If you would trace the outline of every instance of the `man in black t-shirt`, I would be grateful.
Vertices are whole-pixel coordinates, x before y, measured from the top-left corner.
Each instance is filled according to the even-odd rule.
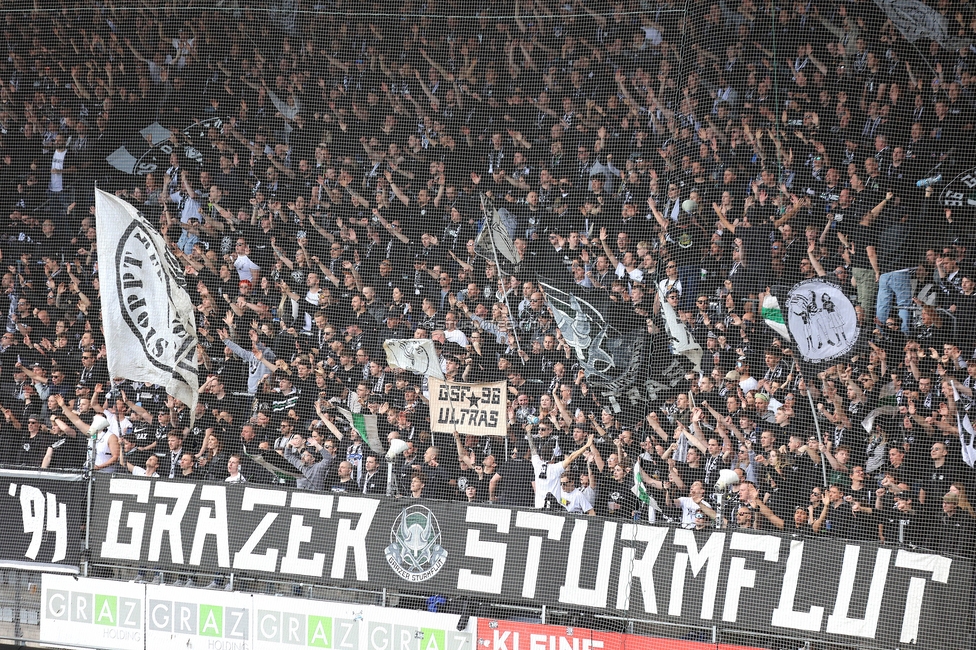
[[[32,414],[28,417],[26,426],[24,427],[18,464],[36,468],[40,468],[48,448],[55,441],[53,437],[43,429],[38,416]]]
[[[631,490],[634,484],[625,466],[618,464],[609,472],[603,472],[600,476],[597,488],[597,497],[594,504],[597,514],[614,518],[632,519],[635,512],[639,512],[641,508],[641,503]]]
[[[957,464],[950,460],[948,449],[944,441],[938,440],[932,443],[930,451],[930,461],[919,470],[921,487],[919,499],[925,506],[938,508],[941,503],[940,498],[947,493],[953,482],[957,481],[962,474]]]
[[[849,504],[844,498],[844,488],[834,483],[828,490],[830,504],[827,515],[827,519],[822,530],[823,534],[838,539],[852,539],[854,527],[853,513]]]
[[[534,508],[535,493],[533,485],[535,478],[533,467],[527,452],[520,455],[518,447],[512,447],[510,459],[501,465],[491,480],[491,493],[500,505]]]
[[[40,467],[46,469],[75,469],[83,467],[87,457],[87,440],[81,435],[66,435],[57,422],[62,422],[66,425],[65,430],[72,430],[70,421],[62,420],[60,416],[50,415],[51,442],[46,451]]]
[[[671,258],[677,265],[678,277],[682,287],[680,308],[685,311],[690,311],[694,309],[695,300],[698,295],[698,284],[701,278],[701,262],[705,254],[705,247],[708,242],[707,233],[686,213],[682,212],[677,222],[669,224],[666,233],[667,250]]]
[[[790,435],[789,449],[793,463],[790,467],[793,477],[790,485],[797,495],[805,495],[809,494],[813,486],[822,483],[822,473],[817,465],[820,458],[818,451],[818,441],[816,436],[809,436],[804,443],[804,434],[795,431]]]

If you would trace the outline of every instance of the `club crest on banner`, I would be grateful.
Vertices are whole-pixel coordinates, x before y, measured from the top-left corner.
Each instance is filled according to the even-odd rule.
[[[413,505],[402,510],[394,523],[390,536],[390,544],[385,550],[386,559],[390,566],[400,577],[409,582],[423,582],[435,576],[445,565],[448,553],[442,546],[441,529],[432,511],[422,505]]]
[[[388,339],[383,342],[383,346],[389,366],[419,374],[443,379],[443,373],[432,341],[417,339]]]
[[[860,329],[857,323],[857,315],[853,304],[837,285],[818,279],[812,279],[797,283],[788,293],[784,315],[791,335],[803,359],[812,363],[821,363],[842,357],[850,353],[858,340]]]

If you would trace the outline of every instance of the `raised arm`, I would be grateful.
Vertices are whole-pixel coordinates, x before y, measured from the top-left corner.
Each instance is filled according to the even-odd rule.
[[[607,238],[608,236],[606,227],[602,227],[599,234],[601,245],[605,254],[607,255],[611,268],[616,269],[619,264],[618,260],[614,255],[607,243]]]
[[[780,530],[783,530],[785,525],[783,519],[776,515],[762,500],[763,499],[755,498],[750,504],[753,508],[758,510],[774,527]]]
[[[387,220],[383,217],[378,208],[373,208],[372,213],[379,222],[390,234],[398,239],[405,244],[410,244],[410,239],[400,231],[393,228]]]
[[[593,441],[593,435],[591,434],[588,438],[587,443],[574,451],[561,462],[563,469],[567,469],[570,465],[588,449],[592,447]]]
[[[823,506],[820,514],[815,521],[812,522],[812,528],[815,534],[821,531],[822,527],[826,520],[830,505],[829,497],[825,494],[824,494],[822,502]]]
[[[468,452],[463,446],[460,437],[459,432],[455,429],[452,434],[454,439],[459,460],[468,463],[468,465],[473,466],[476,460],[474,451]]]

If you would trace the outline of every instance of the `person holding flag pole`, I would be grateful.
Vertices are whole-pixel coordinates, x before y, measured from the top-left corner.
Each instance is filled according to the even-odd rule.
[[[508,292],[504,288],[504,277],[511,274],[504,271],[500,261],[498,243],[496,239],[496,234],[504,239],[505,248],[503,252],[507,262],[517,268],[521,260],[520,256],[511,239],[507,229],[499,213],[483,193],[480,197],[484,218],[484,225],[476,241],[476,253],[487,259],[485,248],[490,249],[498,275],[502,301],[505,304],[508,316],[514,322],[512,315],[512,310],[508,300]],[[521,354],[521,348],[518,334],[513,328],[510,332],[514,338],[517,351]],[[484,238],[486,232],[488,237],[488,246],[485,245]]]
[[[634,484],[631,490],[638,499],[640,503],[647,506],[648,516],[648,521],[653,524],[656,520],[656,513],[661,512],[661,509],[655,498],[647,491],[647,485],[650,485],[656,489],[669,492],[671,488],[670,482],[658,480],[647,476],[643,473],[640,462],[640,457],[635,462],[633,469],[633,478]],[[635,512],[634,519],[637,520],[640,518],[640,512]]]
[[[99,249],[107,252],[99,257],[100,293],[109,377],[160,384],[172,396],[187,405],[192,420],[198,398],[197,353],[197,337],[193,303],[185,287],[185,279],[182,269],[171,252],[164,237],[130,204],[115,196],[95,188],[96,231]]]
[[[781,304],[776,292],[771,287],[767,287],[765,292],[760,296],[761,314],[766,325],[788,343],[792,344],[794,340],[791,334],[794,325],[781,308]],[[800,361],[811,361],[803,357],[802,351],[798,351],[801,358],[793,357],[794,369],[798,370],[804,381],[804,392],[807,397],[820,449],[824,448],[824,440],[819,419],[810,388],[811,378],[804,371],[804,367],[811,368],[810,362],[805,364]],[[820,465],[823,481],[823,485],[827,485],[827,465],[822,455],[822,451],[818,451],[821,455]],[[796,288],[791,290],[791,297]],[[851,302],[844,297],[848,304]],[[789,303],[789,297],[785,302]]]

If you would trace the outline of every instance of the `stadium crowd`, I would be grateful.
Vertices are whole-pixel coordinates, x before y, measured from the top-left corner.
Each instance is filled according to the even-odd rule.
[[[918,545],[968,556],[976,515],[971,504],[975,452],[966,424],[976,388],[972,178],[975,60],[971,49],[907,42],[872,1],[761,3],[518,0],[480,3],[476,14],[461,3],[402,3],[395,14],[345,16],[334,2],[302,13],[285,3],[235,12],[96,7],[4,12],[0,94],[3,287],[10,303],[0,350],[0,458],[5,464],[78,469],[86,460],[85,432],[97,412],[112,422],[96,443],[94,470],[197,480],[297,483],[299,488],[536,506],[702,528],[717,518],[725,525]],[[200,398],[195,415],[157,386],[109,378],[101,329],[94,184],[130,201],[164,234],[185,271],[200,340]],[[579,357],[556,326],[538,278],[565,282],[583,295],[602,291],[617,308],[617,329],[641,329],[656,348],[647,374],[671,362],[660,309],[667,300],[704,350],[700,373],[690,372],[635,416],[589,388]],[[844,361],[804,378],[788,344],[763,325],[760,307],[766,288],[818,277],[839,286],[856,304],[861,340]],[[387,366],[384,339],[432,338],[449,381],[507,381],[509,439],[431,437],[424,378]],[[484,215],[482,195],[514,216],[509,230],[523,262],[511,276],[475,250]],[[385,459],[368,449],[334,408],[378,415],[382,436],[408,441],[387,487]],[[117,148],[140,138],[162,156],[128,175],[106,161]],[[722,468],[739,472],[741,482],[719,504],[711,492]],[[961,5],[948,22],[962,37],[976,30],[972,5]],[[172,132],[162,144],[138,133],[155,122]],[[632,491],[636,462],[655,508]]]

